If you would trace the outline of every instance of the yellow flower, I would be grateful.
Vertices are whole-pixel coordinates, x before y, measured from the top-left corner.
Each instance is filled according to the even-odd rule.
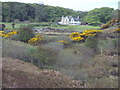
[[[10,35],[14,35],[19,33],[17,31],[13,31],[8,33]]]
[[[115,31],[120,31],[120,28],[116,28],[118,29],[115,29]]]
[[[41,38],[44,36],[42,36],[38,34],[39,35],[37,35],[29,40],[28,39],[28,43],[35,44],[39,43],[41,41],[45,39]]]
[[[85,36],[87,34],[83,32],[84,33],[78,34],[81,36]]]
[[[118,32],[119,33],[120,32],[120,28],[118,28],[114,30],[114,32]]]
[[[0,33],[6,33],[4,31],[0,31]]]
[[[0,36],[4,36],[3,37],[6,35],[1,33],[0,32]]]
[[[77,32],[74,32],[70,35],[68,36],[71,37],[73,41],[80,41],[87,37],[92,36],[93,37],[102,32],[102,30],[96,30],[92,29],[94,30],[87,30],[81,33]]]
[[[70,35],[68,36],[71,37],[76,37],[80,36],[80,33],[78,32],[74,32]]]
[[[74,41],[80,41],[85,39],[82,37],[75,37],[71,39]]]
[[[5,33],[4,37],[10,37],[10,35],[6,34]]]

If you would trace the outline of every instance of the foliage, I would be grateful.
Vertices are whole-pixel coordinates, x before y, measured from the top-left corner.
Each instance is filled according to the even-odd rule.
[[[75,11],[74,10],[60,7],[55,7],[42,4],[29,4],[14,2],[4,2],[2,3],[3,11],[2,9],[3,13],[2,11],[3,15],[2,14],[3,18],[3,21],[6,22],[13,22],[17,20],[18,21],[28,21],[35,22],[33,21],[38,22],[51,21],[55,22],[59,21],[63,14],[65,16],[69,15],[74,16],[78,16],[78,13]]]
[[[101,30],[87,30],[82,33],[87,35],[86,36],[91,36],[92,33],[94,35],[95,33],[95,35],[101,33],[103,31]],[[89,35],[89,34],[90,34],[91,35]]]
[[[77,11],[78,15],[81,19],[82,22],[83,20],[83,19],[87,14],[89,12],[83,11]]]
[[[120,10],[119,9],[115,9],[117,10],[112,11],[111,16],[112,14],[112,18],[119,19],[120,15],[119,14]]]
[[[34,37],[34,33],[32,29],[32,26],[28,25],[22,25],[20,28],[17,38],[19,38],[17,39],[24,42],[28,42],[29,39]]]
[[[110,24],[103,24],[102,26],[101,24],[101,29],[105,29],[110,27]]]
[[[57,52],[53,49],[49,47],[43,46],[39,46],[37,49],[36,53],[32,55],[35,56],[33,57],[39,58],[39,59],[43,65],[53,65],[54,63],[57,59],[56,56],[57,58]],[[38,60],[38,62],[39,62],[39,61]]]
[[[96,42],[99,43],[97,45],[100,50],[101,46],[103,50],[101,51],[106,52],[110,53],[108,52],[114,52],[118,53],[118,47],[119,45],[118,40],[120,39],[116,38],[111,39],[109,38],[105,40],[100,39]]]
[[[107,7],[103,7],[101,8],[97,8],[92,10],[88,12],[86,18],[85,16],[84,21],[91,23],[97,23],[102,24],[100,23],[105,23],[111,19],[112,18],[111,13],[114,9],[112,8]]]
[[[108,21],[112,18],[118,18],[117,16],[118,10],[113,10],[115,9],[107,7],[97,8],[92,10],[88,12],[79,11],[75,11],[71,9],[59,7],[58,6],[56,7],[46,5],[42,4],[29,4],[14,2],[2,2],[2,8],[3,6],[2,15],[3,17],[2,21],[5,22],[11,22],[22,21],[39,22],[51,22],[51,21],[56,23],[56,22],[60,21],[61,17],[64,16],[71,16],[75,17],[79,16],[81,19],[81,21],[88,22],[88,23],[92,23],[94,25],[98,25],[102,23],[106,23]]]
[[[120,28],[118,28],[113,31],[116,33],[120,33]]]
[[[10,57],[16,59],[20,59],[24,61],[31,62],[35,62],[36,59],[33,57],[31,57],[31,51],[32,49],[32,54],[35,52],[36,48],[37,47],[34,47],[25,43],[19,41],[15,41],[8,39],[2,39],[2,56],[5,57]]]
[[[16,31],[12,31],[8,33],[4,32],[5,31],[0,31],[0,36],[7,37],[12,37],[10,36],[14,35],[19,33]]]
[[[112,18],[109,22],[108,20],[108,24],[110,24],[112,26],[119,21],[117,20],[119,19]]]
[[[42,41],[43,39],[44,41],[43,37],[44,36],[42,36],[38,34],[39,35],[34,36],[36,37],[30,38],[30,40],[28,40],[28,43],[32,44],[36,44]]]
[[[101,30],[88,30],[84,31],[82,33],[76,32],[74,32],[70,35],[68,36],[71,37],[73,41],[82,41],[83,39],[83,41],[88,37],[93,37],[102,32]]]
[[[79,35],[81,34],[78,32],[74,32],[70,35],[68,36],[72,38],[72,41],[80,41],[85,39]]]
[[[98,48],[98,39],[94,37],[88,37],[85,42],[85,46],[92,49],[92,50],[96,51]]]
[[[75,37],[71,39],[74,41],[80,41],[85,39],[82,37]]]
[[[113,19],[109,20],[106,24],[101,25],[101,29],[105,29],[110,27],[111,26],[119,25],[119,21],[120,23],[119,19],[111,18]]]

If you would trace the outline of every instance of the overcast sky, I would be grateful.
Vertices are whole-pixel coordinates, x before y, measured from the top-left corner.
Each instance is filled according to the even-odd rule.
[[[116,9],[118,8],[118,3],[120,0],[0,0],[0,1],[4,2],[5,1],[14,1],[28,3],[39,3],[43,2],[45,5],[58,6],[72,9],[78,11],[78,10],[81,11],[87,11],[91,10],[95,8],[106,7],[110,7]]]

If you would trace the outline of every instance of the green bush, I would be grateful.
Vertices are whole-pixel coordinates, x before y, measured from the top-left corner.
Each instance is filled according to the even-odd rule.
[[[19,32],[17,36],[17,39],[23,42],[26,42],[31,38],[35,36],[33,30],[32,31],[33,27],[32,25],[22,25],[20,28]]]

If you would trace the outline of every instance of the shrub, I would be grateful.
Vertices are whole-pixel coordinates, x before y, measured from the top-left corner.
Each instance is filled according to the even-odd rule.
[[[111,20],[106,23],[109,24],[112,26],[119,21],[114,18],[111,19]]]
[[[19,40],[23,42],[27,42],[30,38],[34,37],[34,33],[32,29],[33,27],[30,25],[22,25],[20,28],[20,30],[17,37],[18,39]]]
[[[110,24],[103,24],[102,26],[101,24],[101,29],[105,29],[110,27]]]
[[[98,49],[98,41],[97,37],[88,37],[85,42],[85,46],[90,48],[95,51]]]
[[[59,51],[58,58],[56,62],[55,61],[55,66],[58,67],[58,71],[60,68],[60,71],[69,76],[72,76],[74,79],[85,80],[89,77],[87,77],[87,73],[86,71],[82,71],[83,68],[91,66],[91,60],[90,60],[92,57],[92,51],[83,46],[74,46],[74,50],[72,46],[72,48],[66,48]],[[82,64],[84,63],[85,65]],[[78,43],[77,45],[79,45]]]
[[[103,32],[101,31],[103,30],[96,30],[92,29],[94,30],[87,30],[81,33],[77,32],[74,32],[70,35],[68,36],[72,38],[72,41],[78,42],[79,41],[83,41],[84,42],[87,37],[94,37]]]
[[[44,40],[43,37],[44,36],[42,36],[39,34],[34,37],[29,39],[31,40],[28,41],[28,43],[33,44],[37,44]]]
[[[13,35],[18,34],[18,32],[16,31],[12,31],[7,33],[3,31],[0,31],[0,36],[7,38],[9,38]]]
[[[30,45],[28,45],[24,43],[17,41],[10,40],[4,39],[3,38],[2,47],[2,53],[3,57],[10,57],[15,59],[19,59],[24,61],[31,62],[32,59],[34,60],[32,57],[31,59],[31,54],[30,56],[29,52],[32,48],[33,49],[35,50],[36,48]]]
[[[114,33],[120,33],[120,28],[118,28],[114,30]]]
[[[39,68],[43,68],[42,65],[43,65],[42,62],[41,58],[33,56],[39,53],[39,54],[42,53],[37,51],[37,47],[35,46],[30,45],[19,41],[16,41],[4,39],[3,40],[2,46],[3,44],[2,49],[2,56],[5,57],[9,57],[14,59],[18,59],[22,60],[26,62],[29,62],[39,67]]]
[[[56,59],[57,55],[57,52],[53,49],[49,47],[43,46],[39,46],[37,49],[36,53],[34,53],[34,57],[39,58],[40,62],[42,62],[43,65],[51,65],[55,63],[53,62],[55,62],[57,58]],[[39,61],[38,60],[38,62],[39,62]]]
[[[106,40],[101,40],[103,41],[99,40],[98,42],[99,44],[98,45],[99,45],[103,48],[103,51],[110,52],[118,52],[118,43],[119,45],[117,37],[116,39],[110,39],[110,38]],[[101,43],[102,44],[100,45],[100,44]],[[102,42],[104,43],[102,43],[101,42]]]

